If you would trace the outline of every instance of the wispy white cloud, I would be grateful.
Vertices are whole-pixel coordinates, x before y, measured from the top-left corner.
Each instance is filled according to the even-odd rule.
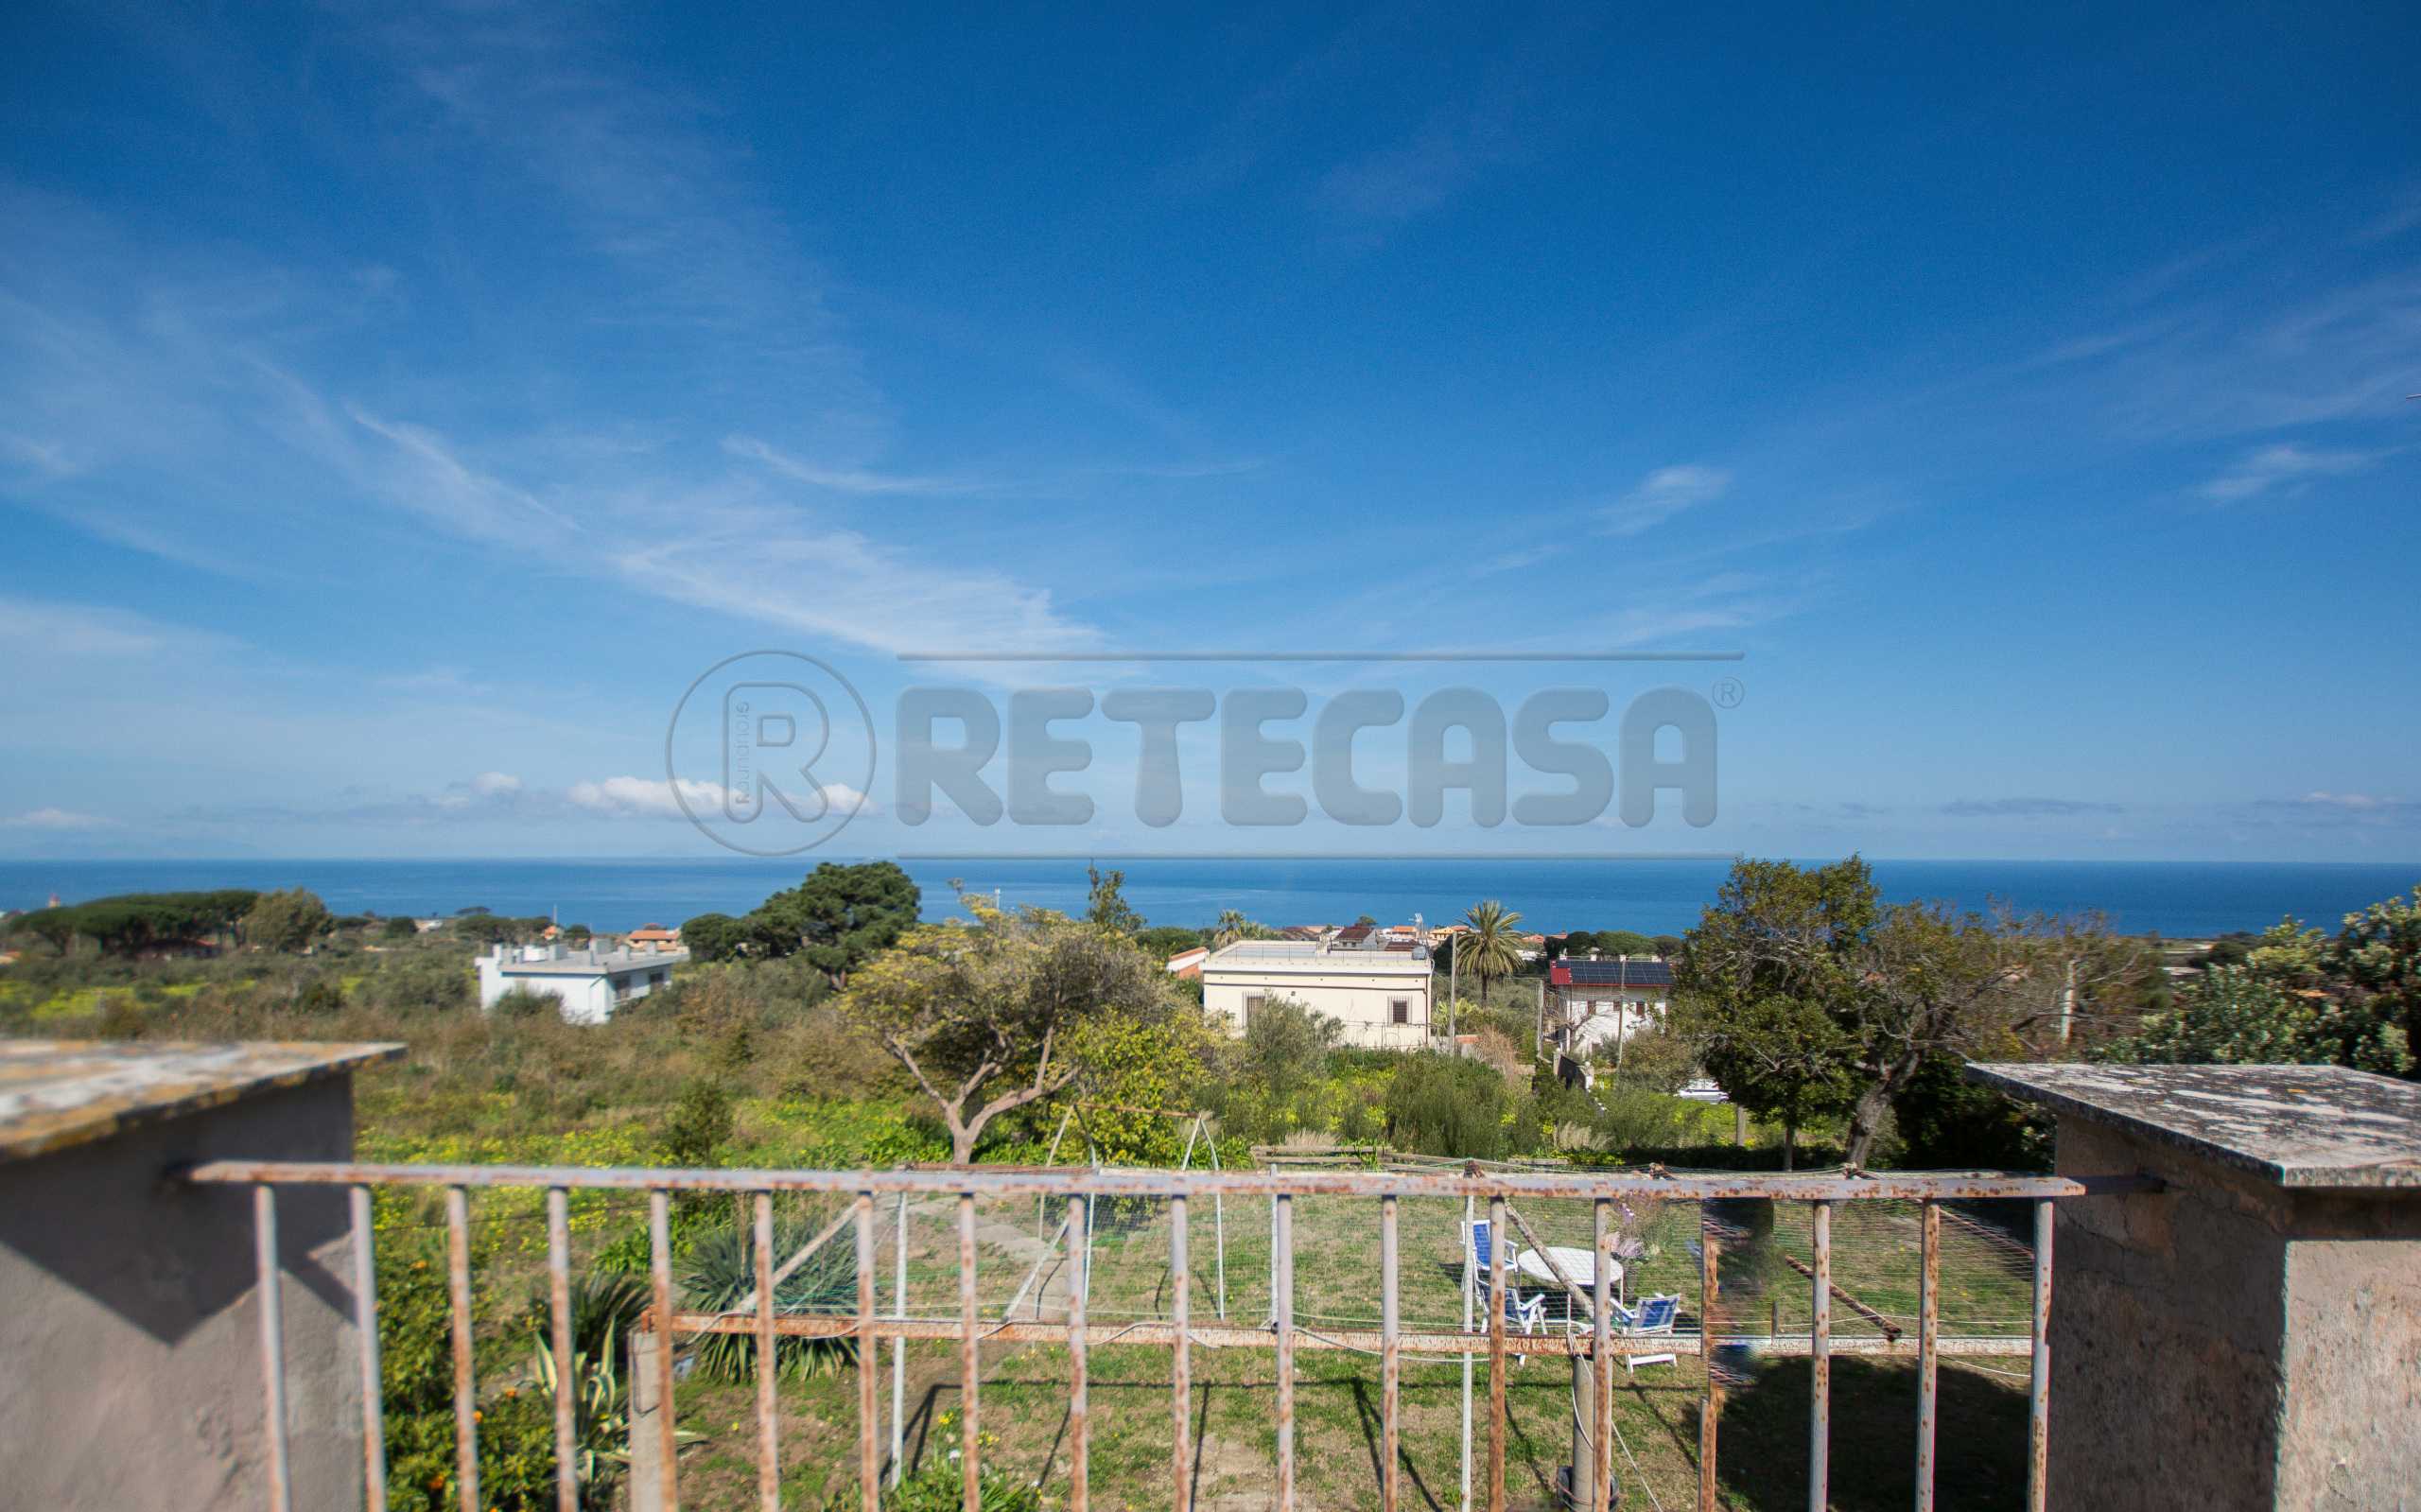
[[[2004,797],[1988,799],[1961,799],[1943,804],[1939,811],[1953,817],[2009,818],[2059,818],[2123,812],[2122,806],[2114,803],[2049,797]]]
[[[677,797],[674,781],[625,775],[578,782],[568,789],[566,795],[575,807],[610,817],[682,817],[684,802],[693,812],[715,812],[726,802],[726,790],[719,784],[690,779],[677,779]]]
[[[237,644],[227,637],[183,626],[174,626],[135,612],[112,607],[0,597],[0,652],[20,674],[36,660],[147,660],[176,649],[191,652],[228,649]]]
[[[721,813],[732,792],[714,782],[685,778],[670,780],[623,775],[575,783],[564,794],[571,804],[591,813],[611,818],[682,818]],[[834,811],[862,815],[874,808],[867,796],[847,784],[823,780],[819,785],[825,800]]]
[[[118,827],[119,821],[108,817],[53,807],[44,807],[14,815],[0,816],[0,827],[49,831],[74,831]]]
[[[1729,492],[1733,478],[1727,470],[1697,464],[1677,464],[1655,470],[1605,511],[1604,532],[1625,536],[1641,534],[1685,512],[1720,499]]]
[[[723,446],[731,455],[758,461],[782,476],[818,488],[847,494],[872,495],[923,495],[967,494],[985,491],[990,485],[976,479],[889,474],[860,468],[823,466],[790,455],[754,437],[733,436],[724,440]]]
[[[2197,495],[2211,503],[2223,505],[2242,503],[2274,494],[2298,495],[2318,479],[2367,471],[2390,454],[2385,451],[2317,450],[2288,443],[2253,451],[2196,490]]]

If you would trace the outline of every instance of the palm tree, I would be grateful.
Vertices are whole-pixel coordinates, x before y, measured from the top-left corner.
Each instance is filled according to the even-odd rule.
[[[1479,1002],[1486,1007],[1489,981],[1516,973],[1521,964],[1520,938],[1516,931],[1523,915],[1506,910],[1500,902],[1489,899],[1473,906],[1465,915],[1469,929],[1454,944],[1456,965],[1470,966],[1479,982]]]
[[[1213,947],[1223,947],[1246,937],[1251,929],[1251,923],[1240,911],[1230,909],[1222,912],[1212,933]]]

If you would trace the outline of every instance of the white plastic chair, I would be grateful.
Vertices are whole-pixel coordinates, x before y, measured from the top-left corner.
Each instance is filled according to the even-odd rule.
[[[1672,1336],[1675,1332],[1680,1298],[1678,1295],[1661,1295],[1643,1297],[1636,1312],[1617,1302],[1610,1303],[1612,1330],[1626,1337]],[[1627,1354],[1623,1357],[1627,1374],[1634,1374],[1639,1365],[1659,1364],[1676,1364],[1678,1357],[1673,1353]]]

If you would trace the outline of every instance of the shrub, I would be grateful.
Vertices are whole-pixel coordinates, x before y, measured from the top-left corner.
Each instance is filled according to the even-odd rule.
[[[516,986],[496,999],[489,1006],[490,1016],[500,1020],[515,1020],[561,1017],[562,999],[557,995],[534,990],[526,986]]]
[[[1590,1124],[1608,1140],[1606,1147],[1629,1156],[1632,1152],[1720,1143],[1733,1132],[1734,1115],[1731,1106],[1705,1104],[1639,1087],[1601,1086],[1596,1098],[1599,1110]]]
[[[1483,1062],[1422,1051],[1406,1057],[1389,1086],[1385,1104],[1389,1141],[1400,1149],[1464,1158],[1491,1159],[1503,1156],[1514,1102],[1504,1076]]]
[[[466,963],[451,951],[434,950],[392,953],[382,958],[380,967],[362,982],[356,996],[366,1006],[390,1012],[432,1013],[462,1010],[472,1004],[473,975]]]
[[[716,1151],[730,1140],[736,1125],[730,1097],[721,1082],[700,1076],[685,1086],[667,1121],[658,1145],[671,1164],[678,1166],[711,1166]]]
[[[961,1467],[952,1460],[937,1461],[882,1492],[882,1503],[896,1512],[959,1512],[963,1505],[964,1475]],[[1030,1480],[988,1469],[979,1474],[979,1512],[1041,1512],[1043,1504],[1039,1490]],[[826,1503],[826,1512],[858,1512],[861,1491],[855,1481],[848,1481],[830,1494]]]

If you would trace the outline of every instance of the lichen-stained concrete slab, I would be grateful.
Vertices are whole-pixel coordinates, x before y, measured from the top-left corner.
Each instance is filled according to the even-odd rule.
[[[2421,1189],[2421,1085],[2334,1066],[2162,1066],[1980,1064],[1968,1067],[1970,1078],[2057,1112],[2120,1127],[2297,1189]]]
[[[251,1093],[302,1084],[403,1054],[404,1046],[389,1043],[257,1042],[226,1044],[93,1041],[0,1041],[0,1160],[26,1158],[106,1137],[130,1124],[227,1104]]]

